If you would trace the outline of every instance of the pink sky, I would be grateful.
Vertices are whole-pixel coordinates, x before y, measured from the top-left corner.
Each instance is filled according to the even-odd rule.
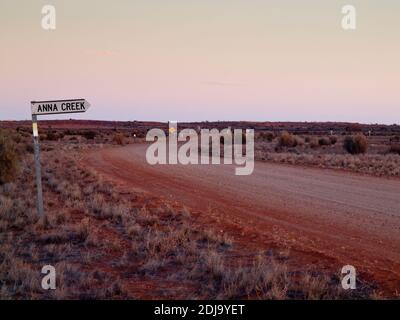
[[[252,0],[190,1],[186,0],[160,1],[53,1],[57,11],[57,30],[48,32],[41,28],[41,8],[46,2],[36,0],[22,1],[2,0],[0,4],[0,119],[29,119],[30,100],[85,98],[93,105],[88,113],[73,118],[124,120],[183,120],[334,121],[351,121],[373,123],[400,123],[400,62],[399,1],[351,1],[358,9],[358,30],[347,32],[340,27],[342,1],[264,1]]]

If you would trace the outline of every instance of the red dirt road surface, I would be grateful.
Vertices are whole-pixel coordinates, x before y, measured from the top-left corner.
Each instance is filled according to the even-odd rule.
[[[141,144],[118,148],[90,151],[83,156],[86,164],[123,187],[141,191],[182,204],[198,212],[198,222],[228,233],[248,250],[267,249],[272,246],[279,248],[290,248],[299,263],[298,268],[312,265],[337,271],[347,264],[354,265],[364,278],[377,282],[384,290],[393,294],[400,291],[400,181],[359,175],[346,172],[256,162],[253,174],[249,176],[234,176],[234,166],[222,165],[160,165],[152,166],[146,163],[145,154],[147,145]]]

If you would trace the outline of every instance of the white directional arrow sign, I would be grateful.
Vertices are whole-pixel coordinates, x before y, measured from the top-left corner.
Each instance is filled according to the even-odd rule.
[[[36,176],[37,194],[37,208],[39,216],[44,216],[44,208],[42,184],[41,170],[40,155],[39,136],[38,129],[38,116],[45,115],[59,114],[76,113],[81,113],[85,112],[89,109],[90,105],[85,99],[72,99],[68,100],[40,101],[31,101],[32,121],[34,148],[34,155]]]
[[[32,115],[46,115],[54,114],[77,113],[81,113],[85,112],[89,109],[90,105],[85,99],[73,99],[69,100],[65,100],[43,101],[32,101],[31,104]]]

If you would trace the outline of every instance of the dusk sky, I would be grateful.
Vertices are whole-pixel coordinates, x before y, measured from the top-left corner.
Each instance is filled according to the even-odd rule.
[[[370,123],[400,123],[400,0],[353,0],[349,1],[327,0],[130,0],[57,1],[53,0],[0,0],[0,120],[30,119],[30,100],[86,98],[93,106],[85,115],[72,115],[76,119],[188,121],[217,120],[296,121],[346,121]],[[346,31],[341,28],[341,7],[347,4],[353,4],[357,10],[357,30]],[[47,31],[41,28],[42,5],[53,4],[56,9],[56,31]],[[47,119],[72,117],[58,116]]]

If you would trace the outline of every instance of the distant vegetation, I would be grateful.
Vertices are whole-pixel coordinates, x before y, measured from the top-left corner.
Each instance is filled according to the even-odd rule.
[[[355,133],[351,135],[346,135],[345,132],[340,132],[334,128],[328,128],[330,129],[322,133],[319,129],[314,132],[310,130],[305,133],[300,134],[293,132],[284,130],[280,133],[268,131],[264,131],[256,132],[255,149],[255,158],[258,160],[295,165],[303,165],[324,168],[342,169],[377,176],[400,177],[400,134],[381,134],[368,132],[368,137],[362,133]],[[357,125],[348,129],[354,132],[357,130]],[[305,132],[307,127],[303,127]]]
[[[400,156],[400,144],[392,144],[389,149],[389,153],[399,154]]]
[[[284,147],[296,147],[297,145],[297,140],[295,136],[291,134],[286,131],[285,131],[283,132],[282,132],[279,138],[279,146]]]
[[[84,137],[89,140],[93,140],[96,136],[97,135],[95,131],[85,131],[83,134]]]
[[[331,144],[330,140],[329,139],[324,137],[325,138],[319,138],[318,143],[321,146],[327,146]]]
[[[113,137],[113,142],[117,143],[119,145],[123,145],[124,143],[124,135],[121,133],[115,133]]]
[[[267,131],[268,132],[263,131],[259,133],[258,137],[262,140],[272,142],[275,137],[275,134],[273,132]]]

